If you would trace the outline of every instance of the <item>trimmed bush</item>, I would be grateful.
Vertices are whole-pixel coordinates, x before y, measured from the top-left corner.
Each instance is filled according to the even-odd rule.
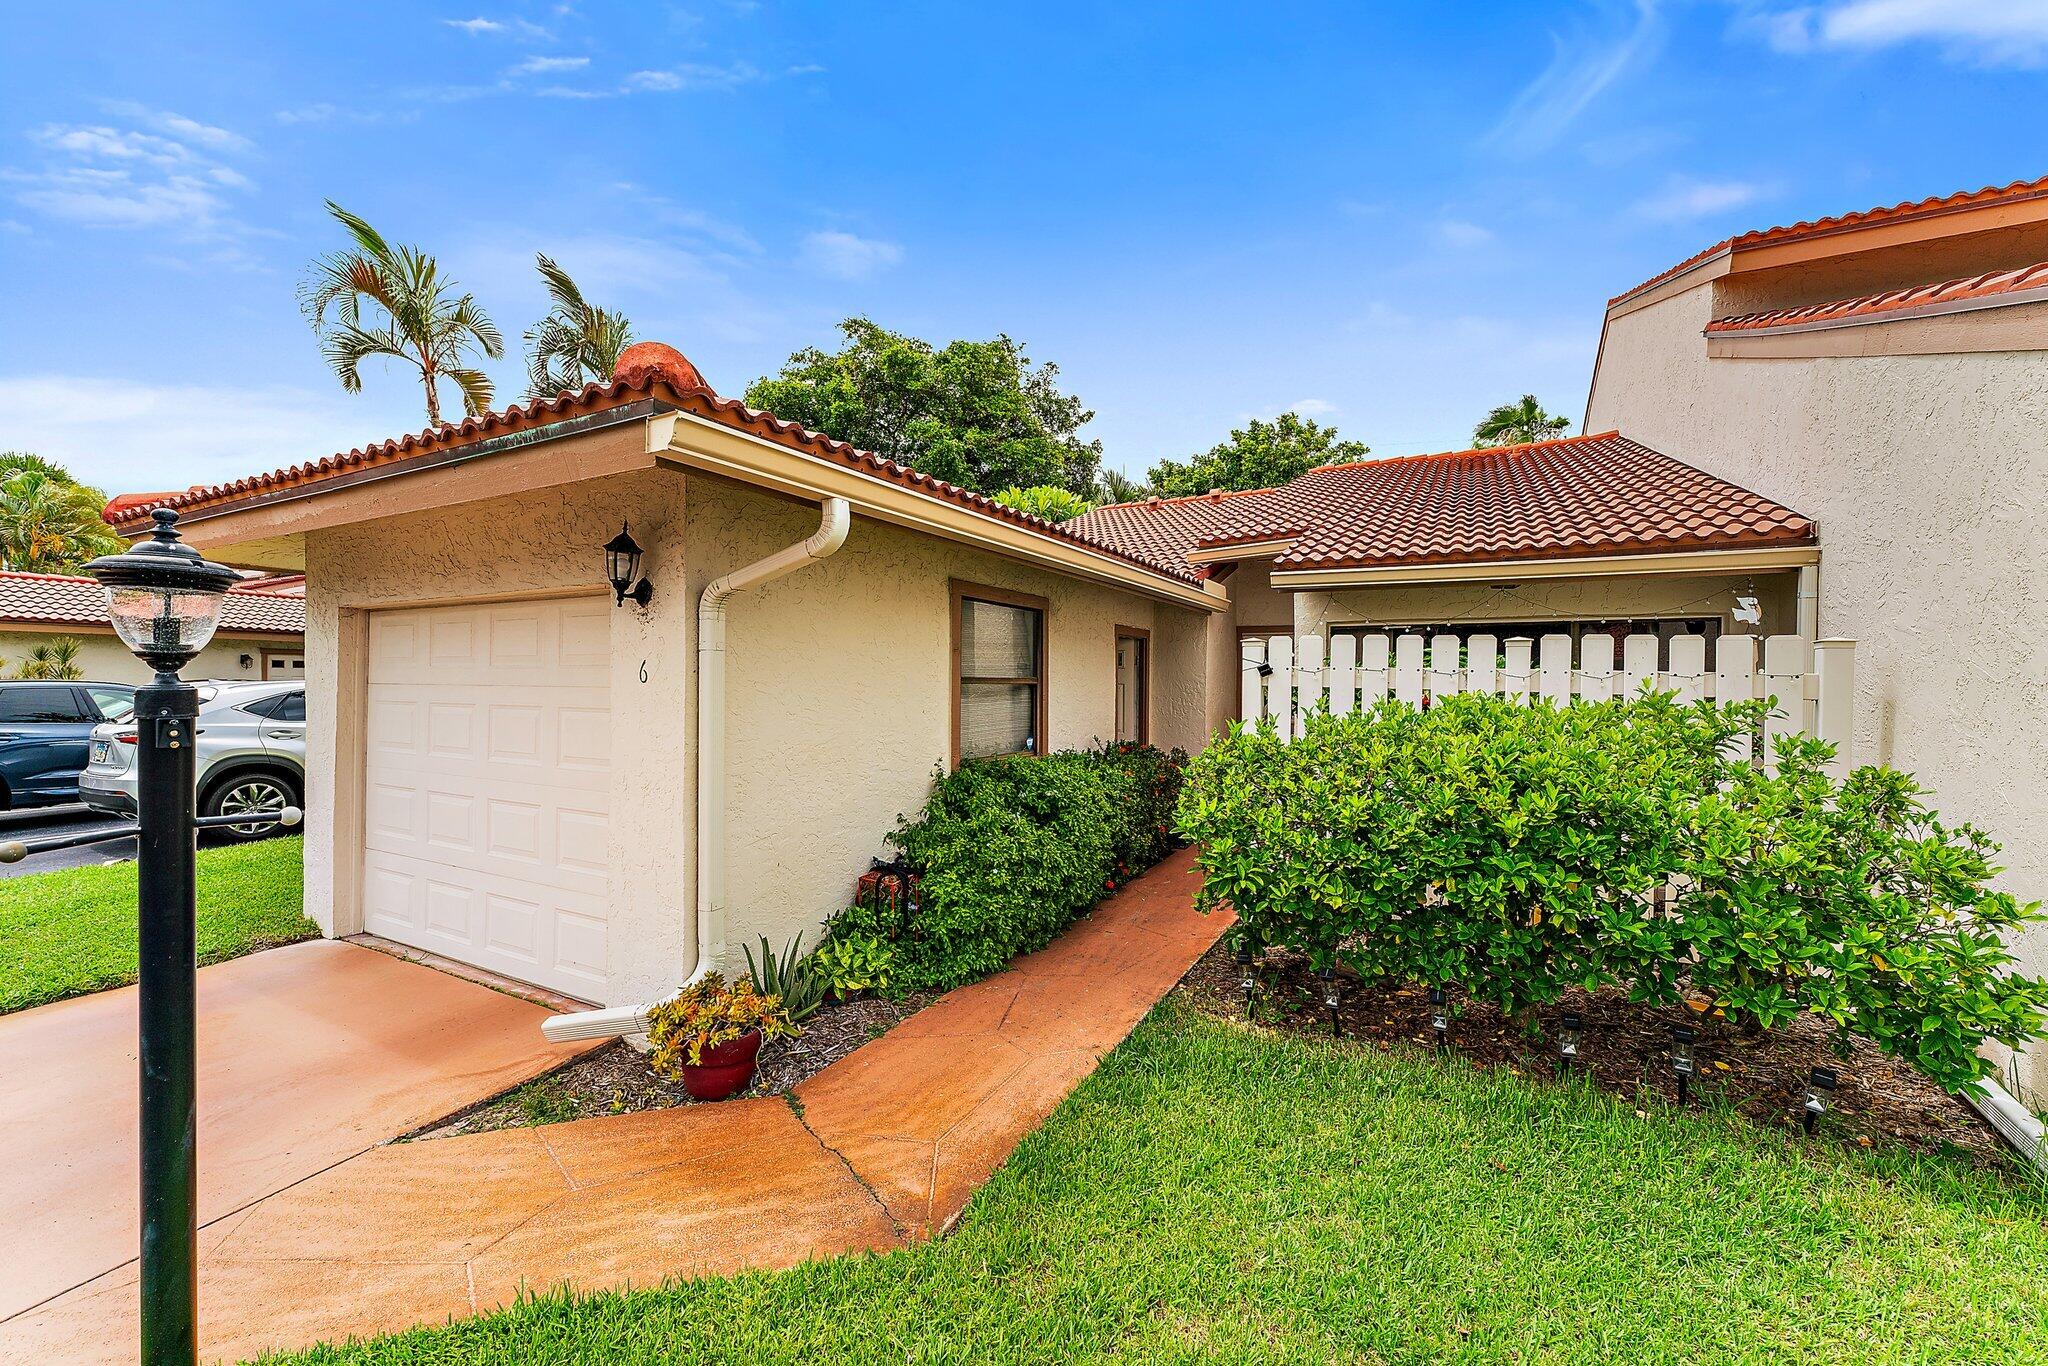
[[[1186,755],[1120,743],[1092,750],[975,761],[936,776],[926,808],[914,819],[902,819],[891,839],[917,873],[916,914],[908,914],[886,899],[853,906],[833,920],[832,937],[890,941],[892,990],[947,989],[997,971],[1014,956],[1043,946],[1078,914],[1173,848],[1171,816],[1177,802]]]
[[[1468,694],[1443,698],[1425,712],[1391,701],[1361,715],[1311,718],[1302,739],[1283,745],[1269,728],[1236,728],[1193,762],[1179,809],[1180,833],[1203,844],[1204,907],[1230,902],[1249,941],[1303,951],[1320,966],[1343,962],[1367,980],[1456,985],[1512,1014],[1555,1000],[1566,988],[1620,987],[1647,1004],[1704,998],[1730,1018],[1767,1029],[1803,1012],[1819,1013],[1956,1088],[1991,1073],[1976,1051],[1987,1038],[2015,1045],[2040,1034],[2048,982],[2011,973],[2006,934],[2041,917],[2035,906],[1988,888],[1996,845],[1973,827],[1944,827],[1905,774],[1864,767],[1838,785],[1824,771],[1832,749],[1802,736],[1782,740],[1771,771],[1728,758],[1732,741],[1757,733],[1769,704],[1679,705],[1667,694],[1633,700],[1557,707]]]

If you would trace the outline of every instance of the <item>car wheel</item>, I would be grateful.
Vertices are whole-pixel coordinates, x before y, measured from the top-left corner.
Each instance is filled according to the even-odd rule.
[[[250,772],[231,776],[213,788],[204,804],[203,815],[212,816],[275,813],[300,802],[296,783],[282,775],[264,772]],[[216,833],[234,841],[248,841],[272,832],[278,828],[273,821],[213,827]]]

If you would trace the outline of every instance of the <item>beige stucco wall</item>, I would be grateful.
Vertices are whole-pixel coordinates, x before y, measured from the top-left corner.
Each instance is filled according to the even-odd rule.
[[[68,637],[79,642],[77,661],[85,680],[138,684],[147,683],[152,673],[109,631],[95,633],[82,627],[47,631],[14,630],[0,631],[0,667],[11,678],[37,644]],[[298,642],[289,639],[218,636],[182,672],[187,679],[261,679],[263,651],[297,652]],[[246,667],[239,662],[245,654],[252,662]]]
[[[1948,820],[1977,822],[2003,841],[2006,885],[2026,898],[2048,898],[2048,615],[2040,528],[2048,503],[2048,367],[2039,351],[1744,360],[1708,359],[1700,328],[1718,312],[1708,285],[1610,322],[1588,410],[1589,430],[1611,428],[1779,500],[1818,521],[1822,543],[1819,633],[1857,639],[1857,759],[1888,762],[1919,776]],[[2048,934],[2036,930],[2017,947],[2030,971],[2048,971]],[[2048,1050],[2037,1049],[2025,1083],[2048,1093]]]
[[[1201,662],[1212,645],[1209,616],[857,517],[843,549],[831,559],[732,598],[728,614],[728,968],[742,968],[739,947],[767,934],[778,946],[800,931],[813,943],[823,919],[841,907],[901,814],[917,810],[950,743],[949,579],[963,578],[1048,598],[1049,743],[1081,747],[1113,736],[1115,627],[1152,631],[1154,742],[1196,748],[1207,732],[1209,695]],[[613,614],[610,955],[605,1005],[641,1002],[668,991],[694,956],[694,603],[708,581],[812,534],[819,510],[714,478],[650,469],[308,535],[309,824],[306,857],[307,909],[330,935],[354,933],[359,838],[363,614],[376,608],[596,590],[602,571],[597,548],[629,517],[656,594],[645,613],[629,605]]]

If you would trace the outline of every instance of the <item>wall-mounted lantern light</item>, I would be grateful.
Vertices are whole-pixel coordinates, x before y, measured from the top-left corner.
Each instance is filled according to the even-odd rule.
[[[1579,1012],[1563,1012],[1560,1020],[1559,1041],[1559,1076],[1567,1075],[1578,1059],[1583,1028],[1583,1021]]]
[[[1440,987],[1430,989],[1429,998],[1432,1012],[1431,1026],[1434,1033],[1436,1046],[1440,1049],[1446,1047],[1448,1043],[1447,993]]]
[[[1838,1083],[1837,1074],[1830,1068],[1816,1067],[1811,1071],[1809,1087],[1804,1097],[1802,1120],[1804,1132],[1809,1136],[1814,1134],[1818,1121],[1828,1108],[1828,1099],[1834,1092]]]
[[[628,524],[623,523],[621,532],[604,545],[607,580],[615,590],[616,604],[622,606],[629,597],[644,609],[651,600],[653,589],[650,581],[639,574],[643,550],[630,534]]]
[[[1671,1066],[1676,1078],[1678,1103],[1682,1106],[1688,1103],[1690,1078],[1695,1074],[1693,1047],[1697,1034],[1690,1026],[1676,1025],[1671,1028],[1672,1045]]]

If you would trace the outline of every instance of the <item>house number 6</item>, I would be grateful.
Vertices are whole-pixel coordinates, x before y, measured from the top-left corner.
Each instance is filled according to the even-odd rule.
[[[643,683],[647,682],[649,678],[646,660],[642,659],[639,668],[639,681]]]

